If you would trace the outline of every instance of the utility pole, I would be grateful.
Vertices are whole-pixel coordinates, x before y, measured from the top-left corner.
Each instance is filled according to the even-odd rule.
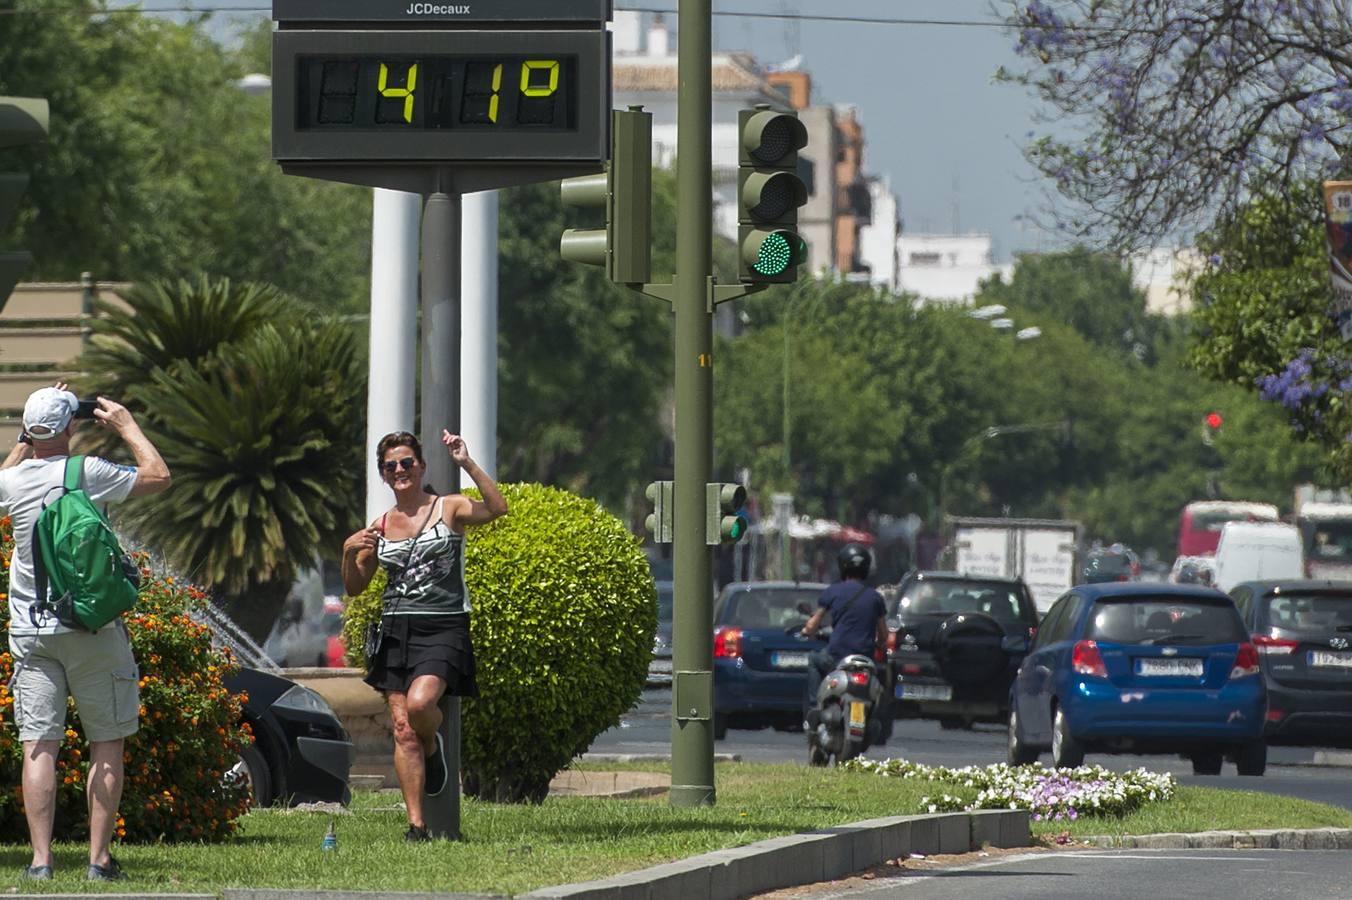
[[[705,485],[710,481],[712,466],[712,260],[710,234],[712,226],[712,95],[712,0],[680,0],[678,23],[678,150],[677,266],[674,280],[675,430],[673,547],[675,596],[683,598],[673,612],[672,806],[712,805],[716,799],[713,764],[712,555],[705,541]]]

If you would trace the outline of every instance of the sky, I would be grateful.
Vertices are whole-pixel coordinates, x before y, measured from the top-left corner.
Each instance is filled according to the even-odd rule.
[[[1060,241],[1020,219],[1043,203],[1045,184],[1023,158],[1020,148],[1031,130],[1044,131],[1032,120],[1038,104],[1027,89],[993,82],[992,75],[1000,65],[1018,67],[1013,38],[1004,28],[943,25],[895,25],[719,16],[720,11],[997,22],[991,0],[726,0],[714,0],[714,49],[751,51],[763,65],[773,65],[802,54],[802,68],[813,75],[814,102],[855,106],[866,133],[865,172],[888,176],[899,200],[904,230],[913,233],[989,232],[993,237],[996,262],[1007,262],[1018,251],[1052,249]],[[620,9],[676,9],[676,0],[613,0]],[[263,6],[258,0],[194,0],[198,7]],[[666,16],[669,28],[676,29],[675,15]]]

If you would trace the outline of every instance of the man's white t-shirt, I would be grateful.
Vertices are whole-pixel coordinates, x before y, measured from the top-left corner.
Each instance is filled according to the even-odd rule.
[[[67,456],[29,459],[7,469],[0,470],[0,506],[9,510],[15,543],[10,568],[9,609],[11,634],[51,634],[70,630],[56,622],[54,616],[40,617],[36,628],[30,616],[30,610],[36,598],[35,573],[31,556],[33,530],[45,502],[54,502],[61,494]],[[119,502],[127,498],[136,482],[138,470],[134,467],[118,465],[98,457],[85,457],[81,488],[94,503]]]

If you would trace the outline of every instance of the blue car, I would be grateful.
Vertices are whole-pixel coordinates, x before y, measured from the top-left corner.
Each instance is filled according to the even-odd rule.
[[[723,588],[714,610],[714,737],[723,740],[730,725],[749,727],[771,724],[790,730],[801,729],[809,652],[826,645],[795,636],[817,607],[818,598],[828,585],[817,583],[773,582],[734,582]]]
[[[1225,757],[1233,759],[1240,775],[1262,776],[1266,766],[1265,726],[1267,694],[1256,649],[1231,599],[1213,589],[1193,586],[1141,583],[1083,585],[1062,596],[1049,610],[1013,683],[1007,755],[1012,766],[1034,762],[1043,750],[1050,750],[1055,767],[1073,767],[1082,764],[1086,752],[1127,753],[1179,753],[1191,758],[1195,774],[1218,775]]]

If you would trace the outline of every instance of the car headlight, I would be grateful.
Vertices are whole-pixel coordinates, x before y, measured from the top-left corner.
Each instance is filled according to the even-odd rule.
[[[273,706],[294,711],[311,712],[336,717],[331,707],[320,694],[309,688],[299,685],[295,685],[289,689],[274,702]]]

